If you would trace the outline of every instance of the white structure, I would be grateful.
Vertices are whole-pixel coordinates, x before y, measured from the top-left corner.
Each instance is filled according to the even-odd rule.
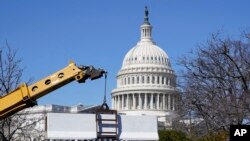
[[[52,141],[56,140],[63,141],[70,141],[68,140],[78,141],[89,140],[87,141],[105,140],[103,139],[97,139],[97,129],[99,128],[96,123],[96,114],[83,114],[61,113],[48,113],[47,118],[47,126],[46,139]],[[155,116],[130,116],[118,115],[118,140],[125,141],[123,140],[130,141],[138,140],[149,141],[147,140],[154,141],[159,140],[157,125],[157,120]],[[104,121],[101,128],[102,128],[103,132],[113,132],[114,127],[110,126],[108,122],[112,121]],[[105,119],[111,116],[105,115]],[[110,138],[106,141],[111,140]]]
[[[172,123],[172,119],[176,116],[176,112],[179,98],[178,93],[176,87],[176,76],[174,70],[172,70],[169,58],[167,54],[159,47],[155,43],[152,38],[152,27],[148,19],[148,11],[146,6],[145,13],[144,22],[141,26],[141,38],[137,45],[130,50],[126,55],[123,61],[122,67],[117,75],[117,87],[112,92],[112,108],[118,110],[119,113],[129,115],[154,115],[158,116],[158,125],[165,127],[171,127]]]
[[[17,131],[14,136],[14,140],[19,141],[25,140],[34,141],[39,141],[43,140],[50,141],[91,141],[102,140],[98,139],[98,132],[106,132],[110,134],[115,131],[119,140],[129,140],[127,141],[140,140],[146,141],[148,140],[153,141],[159,140],[157,125],[157,116],[136,116],[101,114],[98,117],[104,120],[97,124],[97,116],[94,112],[101,106],[90,106],[86,107],[82,105],[78,105],[73,107],[57,105],[42,105],[26,109],[20,112],[18,118],[22,117],[22,116],[26,118],[26,120],[18,124],[23,124],[23,131]],[[22,135],[25,134],[25,137]]]
[[[100,105],[89,106],[85,106],[81,104],[79,104],[75,106],[69,106],[57,105],[51,104],[53,105],[41,105],[28,108],[19,112],[17,117],[21,119],[27,119],[25,120],[19,120],[23,123],[17,123],[20,124],[22,128],[23,126],[22,132],[21,130],[17,130],[14,136],[16,141],[28,140],[32,141],[36,141],[45,140],[46,138],[47,131],[46,130],[47,127],[46,122],[46,118],[49,113],[61,113],[78,114],[82,113],[83,114],[89,113],[93,113],[96,109],[100,107]],[[21,134],[19,133],[23,133],[27,136],[25,137]],[[60,120],[60,117],[58,117],[58,120]],[[95,120],[95,118],[92,119]]]

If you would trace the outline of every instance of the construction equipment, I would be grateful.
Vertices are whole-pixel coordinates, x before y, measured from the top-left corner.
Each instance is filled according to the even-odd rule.
[[[92,66],[76,66],[76,64],[72,61],[71,61],[68,66],[46,77],[35,83],[28,86],[28,85],[24,83],[22,84],[16,89],[8,94],[4,95],[5,96],[0,97],[0,120],[12,115],[23,109],[28,108],[26,107],[31,107],[37,104],[36,100],[41,97],[67,84],[75,80],[79,82],[80,83],[84,83],[86,79],[90,78],[92,80],[97,79],[103,76],[104,73],[107,73],[102,69],[96,69]]]
[[[96,123],[97,139],[107,139],[118,140],[118,125],[119,127],[118,119],[118,115],[116,110],[110,110],[105,101],[98,110],[97,108],[96,115]]]

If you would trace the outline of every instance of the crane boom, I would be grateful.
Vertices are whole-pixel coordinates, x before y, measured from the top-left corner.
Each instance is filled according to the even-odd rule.
[[[84,83],[86,79],[90,78],[92,80],[97,79],[103,76],[104,73],[107,73],[102,69],[96,69],[92,66],[76,66],[74,62],[73,61],[69,63],[69,65],[62,69],[28,86],[26,83],[21,84],[18,88],[8,94],[4,95],[5,96],[0,97],[0,120],[14,114],[23,109],[29,107],[36,105],[36,100],[41,97],[67,84],[75,80],[79,82],[80,83]]]

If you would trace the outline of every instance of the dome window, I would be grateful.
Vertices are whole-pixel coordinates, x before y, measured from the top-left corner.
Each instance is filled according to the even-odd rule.
[[[158,59],[158,60],[161,65],[161,60],[159,56]]]
[[[148,75],[147,77],[147,82],[148,84],[150,79]]]
[[[145,60],[145,57],[143,55],[143,60]]]
[[[134,77],[132,77],[132,84],[134,84]]]
[[[137,57],[135,57],[135,61],[137,61]]]
[[[144,76],[142,76],[142,84],[144,84]]]
[[[151,57],[151,60],[153,60],[153,57]]]

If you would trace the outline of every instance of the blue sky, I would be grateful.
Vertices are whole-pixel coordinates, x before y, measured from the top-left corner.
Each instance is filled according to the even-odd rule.
[[[107,91],[109,104],[110,104],[110,93],[116,86],[116,75],[121,67],[124,56],[139,40],[140,34],[140,26],[143,22],[144,12],[144,6],[147,5],[149,10],[149,19],[153,27],[153,38],[156,43],[168,53],[173,67],[178,73],[179,68],[176,64],[177,58],[187,53],[198,44],[206,41],[210,34],[218,30],[222,29],[227,32],[230,36],[237,37],[241,31],[247,28],[249,29],[250,21],[249,15],[250,11],[249,7],[250,1],[216,0],[205,1],[195,0],[184,1],[178,0],[160,0],[156,1],[142,0],[138,1],[130,0],[126,1],[108,0],[103,1],[91,0],[76,0],[72,1],[68,0],[24,0],[20,1],[16,0],[9,1],[5,0],[0,0],[0,46],[4,46],[6,39],[11,47],[18,50],[18,57],[22,59],[22,64],[25,69],[23,77],[24,82],[30,78],[34,78],[34,82],[55,72],[68,65],[69,60],[74,60],[77,65],[91,65],[102,68],[108,71]],[[102,103],[104,91],[104,78],[93,81],[88,81],[84,84],[79,84],[74,82],[65,86],[38,100],[38,104],[50,104],[73,105],[80,103],[87,105],[99,104]]]

